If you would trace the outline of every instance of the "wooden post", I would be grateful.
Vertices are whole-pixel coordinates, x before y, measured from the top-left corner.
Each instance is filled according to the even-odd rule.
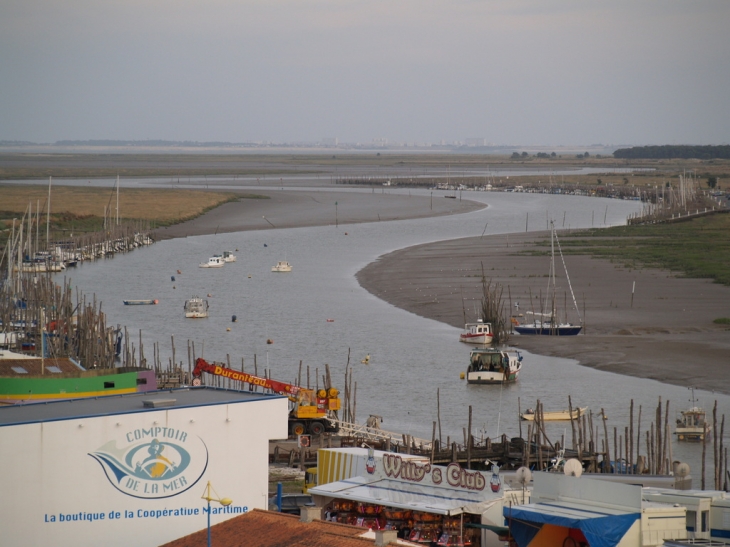
[[[469,405],[468,410],[468,430],[466,446],[467,469],[471,469],[471,458],[472,436],[472,407],[473,406]]]
[[[635,400],[631,399],[630,406],[630,421],[629,444],[629,466],[632,470],[631,473],[633,473],[634,456],[633,445],[633,425],[634,401]]]

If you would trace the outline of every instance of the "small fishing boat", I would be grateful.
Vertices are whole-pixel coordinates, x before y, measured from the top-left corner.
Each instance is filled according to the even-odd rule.
[[[186,318],[204,318],[208,317],[208,301],[194,295],[192,298],[186,301],[184,305],[185,315]]]
[[[198,267],[205,268],[219,268],[224,266],[225,262],[222,256],[218,255],[210,257],[206,263],[200,263]]]
[[[542,417],[544,421],[566,421],[571,419],[571,412],[567,409],[556,411],[547,412],[543,410]],[[586,413],[587,407],[581,407],[572,409],[572,419],[578,419]],[[535,417],[535,413],[534,409],[529,409],[520,415],[521,419],[524,420],[534,421]]]
[[[230,251],[223,251],[223,253],[222,257],[225,263],[226,262],[236,262],[237,259],[235,255]]]
[[[470,351],[470,359],[466,374],[467,384],[502,384],[516,381],[521,370],[523,357],[519,351],[512,349],[488,348],[476,348]]]
[[[480,319],[475,323],[466,323],[464,330],[459,337],[460,342],[472,344],[481,344],[486,345],[491,343],[493,339],[493,333],[491,323],[485,323]]]
[[[678,441],[697,442],[705,440],[705,436],[712,428],[711,424],[707,423],[705,410],[697,406],[697,401],[694,396],[694,391],[691,387],[692,393],[691,407],[680,412],[680,417],[677,419],[675,431]]]
[[[292,266],[286,261],[278,261],[276,265],[272,268],[271,272],[291,272],[292,270]]]
[[[159,303],[159,300],[155,299],[138,299],[136,300],[123,300],[124,305],[155,305]]]

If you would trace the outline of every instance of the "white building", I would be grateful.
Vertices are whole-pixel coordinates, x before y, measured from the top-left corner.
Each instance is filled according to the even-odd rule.
[[[255,508],[266,508],[268,491],[268,440],[287,437],[288,400],[284,397],[212,388],[195,388],[4,407],[0,408],[0,464],[4,471],[0,480],[0,525],[3,546],[71,546],[100,544],[106,546],[156,546],[207,527],[207,502],[202,499],[208,480],[220,496],[233,499],[231,506],[211,505],[210,523],[217,523]]]

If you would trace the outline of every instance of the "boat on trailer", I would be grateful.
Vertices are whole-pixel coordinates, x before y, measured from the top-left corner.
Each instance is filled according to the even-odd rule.
[[[476,348],[470,351],[470,359],[466,374],[467,384],[504,384],[516,381],[521,370],[523,357],[519,351],[513,349],[499,348]]]
[[[466,323],[464,330],[459,337],[460,342],[471,344],[480,344],[487,345],[491,343],[493,339],[493,332],[491,323],[485,323],[480,319],[475,323]]]

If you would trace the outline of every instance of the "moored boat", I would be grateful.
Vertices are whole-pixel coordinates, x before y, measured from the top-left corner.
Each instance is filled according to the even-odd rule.
[[[553,314],[539,314],[535,313],[534,315],[543,315],[548,317],[541,319],[535,319],[531,322],[522,324],[513,318],[513,328],[516,333],[523,335],[542,335],[565,336],[570,336],[579,334],[582,329],[582,326],[566,322],[561,323],[554,320]],[[525,312],[529,314],[532,312]]]
[[[159,300],[155,299],[139,299],[135,300],[123,300],[124,305],[155,305],[159,303]]]
[[[470,359],[466,374],[467,384],[502,384],[516,381],[521,370],[523,357],[519,351],[512,349],[488,348],[476,348],[470,351]]]
[[[185,315],[186,318],[204,318],[208,317],[208,301],[194,295],[192,298],[186,301],[184,305]]]
[[[578,335],[582,329],[582,325],[574,325],[566,320],[562,323],[558,319],[558,315],[555,305],[556,297],[555,248],[556,242],[565,272],[565,278],[569,287],[576,312],[580,318],[580,314],[560,246],[555,227],[551,220],[551,256],[548,289],[546,293],[544,310],[550,310],[546,313],[529,311],[525,313],[534,316],[533,321],[522,324],[516,317],[512,317],[513,330],[517,333],[523,335],[535,335],[568,336]]]
[[[222,257],[225,263],[226,262],[236,262],[237,259],[235,255],[230,251],[223,251],[223,253]]]
[[[224,266],[225,262],[222,256],[218,255],[210,257],[206,263],[200,263],[198,267],[205,268],[219,268]]]
[[[566,421],[571,419],[571,413],[569,409],[563,409],[565,410],[553,411],[543,411],[541,417],[545,421]],[[572,419],[578,419],[586,413],[587,407],[572,408]],[[534,421],[535,417],[535,412],[533,409],[529,409],[520,415],[521,419],[524,420]]]
[[[480,319],[475,323],[466,323],[464,330],[459,337],[460,342],[472,344],[482,344],[486,345],[491,343],[493,339],[493,333],[491,323],[485,323]]]
[[[678,441],[697,442],[704,441],[707,434],[711,431],[712,427],[706,420],[706,411],[702,408],[696,405],[697,402],[694,396],[694,391],[692,388],[692,406],[689,408],[680,412],[680,416],[677,420],[675,431]]]
[[[276,265],[272,268],[271,272],[290,272],[292,271],[292,267],[289,262],[285,261],[278,261]]]

